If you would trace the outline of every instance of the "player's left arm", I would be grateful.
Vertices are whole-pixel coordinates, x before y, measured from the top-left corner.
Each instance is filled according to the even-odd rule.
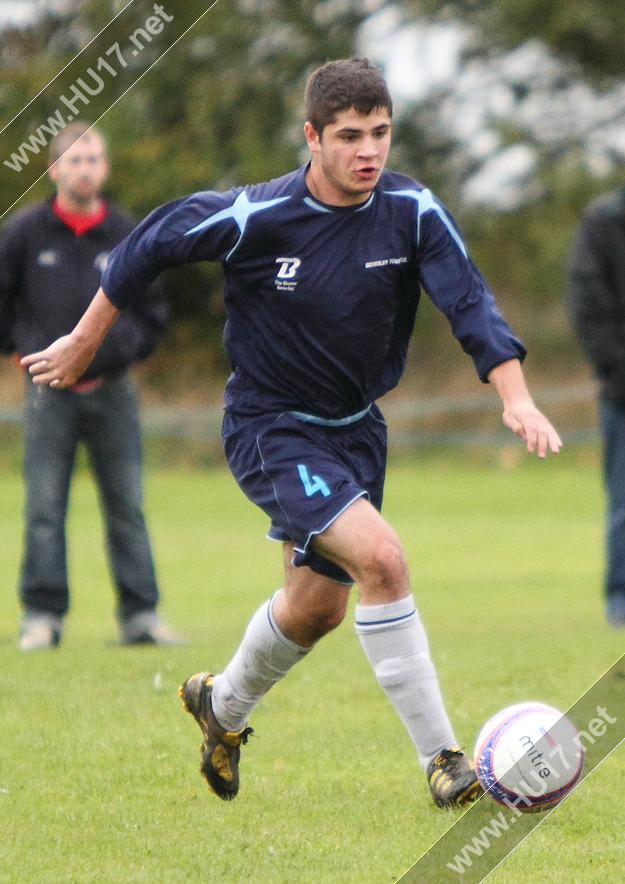
[[[422,216],[420,239],[418,243],[420,282],[432,301],[448,318],[454,335],[465,351],[472,356],[480,379],[493,384],[504,405],[503,418],[504,424],[525,441],[529,452],[535,452],[543,459],[549,449],[556,454],[563,445],[555,429],[536,407],[526,386],[521,366],[526,351],[501,315],[492,293],[478,269],[471,260],[453,221],[445,210],[442,214],[432,209]]]
[[[519,359],[511,359],[494,367],[488,374],[488,381],[494,386],[502,401],[504,408],[502,418],[505,425],[527,443],[527,450],[532,453],[536,451],[539,458],[545,458],[548,449],[557,454],[563,445],[557,432],[544,415],[537,409],[527,388]]]
[[[101,287],[87,309],[71,333],[56,340],[45,350],[25,356],[21,360],[20,365],[29,371],[35,384],[46,384],[54,388],[66,388],[73,384],[83,375],[105,337],[119,315],[120,311],[107,297]]]

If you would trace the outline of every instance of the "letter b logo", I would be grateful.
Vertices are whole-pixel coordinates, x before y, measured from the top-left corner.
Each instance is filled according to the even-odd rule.
[[[301,260],[298,258],[281,257],[276,259],[276,263],[282,264],[277,274],[277,278],[282,279],[293,279],[295,276],[298,269],[301,264]]]

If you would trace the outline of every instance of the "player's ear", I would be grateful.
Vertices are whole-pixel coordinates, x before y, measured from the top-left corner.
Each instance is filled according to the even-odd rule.
[[[304,132],[309,149],[313,152],[318,152],[320,147],[321,140],[320,136],[315,129],[310,121],[306,121],[304,128]]]

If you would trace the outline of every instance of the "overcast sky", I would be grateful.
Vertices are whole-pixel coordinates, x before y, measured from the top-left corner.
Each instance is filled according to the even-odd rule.
[[[26,25],[33,21],[36,14],[35,4],[29,0],[1,0],[0,5],[0,28],[8,24]]]
[[[455,139],[459,151],[477,170],[467,178],[461,195],[465,202],[503,211],[513,210],[538,192],[534,175],[541,156],[553,157],[576,153],[591,173],[601,179],[613,171],[615,162],[625,162],[625,83],[616,83],[601,93],[556,58],[540,40],[531,40],[511,51],[463,62],[463,52],[472,33],[459,24],[431,25],[424,23],[404,23],[400,9],[390,5],[369,16],[360,30],[360,50],[383,67],[399,112],[410,113],[413,106],[437,88],[446,88],[437,109],[440,128]],[[516,144],[502,143],[501,129],[517,129],[520,138]]]

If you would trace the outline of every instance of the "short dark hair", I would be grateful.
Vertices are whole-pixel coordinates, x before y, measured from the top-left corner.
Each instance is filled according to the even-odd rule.
[[[77,141],[84,136],[91,137],[95,137],[101,140],[104,145],[106,152],[106,143],[104,138],[100,132],[87,122],[78,121],[69,124],[52,138],[49,147],[49,165],[53,164]]]
[[[367,115],[377,108],[385,108],[392,117],[392,100],[386,83],[379,68],[371,64],[367,58],[355,58],[331,61],[314,71],[308,79],[305,91],[307,119],[321,138],[325,126],[334,122],[338,113],[353,108],[359,113]]]

